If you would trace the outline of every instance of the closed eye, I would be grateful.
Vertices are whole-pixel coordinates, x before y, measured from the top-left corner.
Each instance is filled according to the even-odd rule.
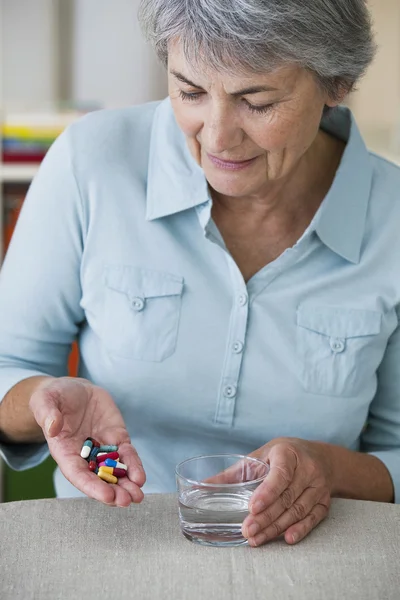
[[[242,100],[249,111],[254,113],[261,114],[265,114],[272,110],[275,105],[275,103],[260,106],[254,105],[250,103],[245,99]],[[187,101],[195,101],[199,99],[205,92],[186,92],[180,89],[179,94],[182,100]]]
[[[275,104],[275,103],[260,106],[254,105],[253,105],[246,100],[244,98],[243,101],[248,109],[249,110],[254,113],[261,114],[265,114],[272,110],[274,108]]]
[[[182,90],[180,90],[179,94],[182,100],[186,100],[191,101],[197,100],[200,97],[203,92],[193,92],[189,93]]]

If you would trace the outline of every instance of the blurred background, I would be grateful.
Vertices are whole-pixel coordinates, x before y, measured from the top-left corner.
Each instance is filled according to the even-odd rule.
[[[84,113],[95,109],[124,106],[163,98],[167,95],[166,76],[152,51],[142,39],[136,17],[139,0],[0,0],[0,262],[5,253],[29,184],[50,144],[66,125]],[[346,102],[354,112],[369,147],[400,165],[400,0],[370,0],[370,5],[373,16],[379,50],[377,58],[357,90]],[[0,460],[0,502],[54,496],[51,474],[55,464],[49,459],[39,467],[23,473],[12,473]],[[77,355],[74,348],[70,361],[70,373],[75,374]]]

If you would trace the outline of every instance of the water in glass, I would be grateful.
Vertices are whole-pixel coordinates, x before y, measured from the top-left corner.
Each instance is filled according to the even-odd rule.
[[[248,504],[253,491],[241,487],[227,489],[211,490],[194,488],[184,491],[179,497],[179,511],[182,530],[183,534],[191,540],[206,545],[230,546],[248,543],[241,533],[241,526],[248,513]]]

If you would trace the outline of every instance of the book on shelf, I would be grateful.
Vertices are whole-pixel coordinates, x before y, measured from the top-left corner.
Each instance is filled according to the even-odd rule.
[[[82,111],[73,111],[59,112],[56,111],[48,113],[12,113],[4,115],[3,120],[0,126],[1,148],[1,158],[2,162],[7,164],[14,163],[40,163],[43,158],[52,144],[65,128],[85,113]]]

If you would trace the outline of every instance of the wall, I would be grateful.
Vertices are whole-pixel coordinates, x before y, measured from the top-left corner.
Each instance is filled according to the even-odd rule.
[[[0,94],[0,103],[10,110],[45,110],[58,99],[72,98],[81,103],[97,102],[104,106],[118,106],[163,98],[167,95],[166,75],[149,46],[143,40],[136,17],[139,0],[0,0],[2,11],[2,21],[0,25],[0,39],[3,70]]]
[[[50,0],[1,0],[2,22],[0,23],[1,65],[3,106],[14,110],[35,109],[46,107],[55,100],[55,67],[56,53],[49,51],[54,46],[53,42],[54,26],[54,11]]]
[[[400,127],[400,0],[370,0],[369,3],[375,24],[376,38],[379,47],[376,58],[359,87],[359,91],[355,93],[351,99],[350,104],[356,115],[358,123],[366,137],[386,139],[387,143],[391,144],[390,132],[397,123]]]
[[[116,106],[143,102],[164,97],[167,93],[165,71],[158,63],[154,54],[143,40],[136,17],[139,0],[74,0],[74,24],[75,38],[73,58],[73,97],[82,102],[100,99],[107,106]]]

